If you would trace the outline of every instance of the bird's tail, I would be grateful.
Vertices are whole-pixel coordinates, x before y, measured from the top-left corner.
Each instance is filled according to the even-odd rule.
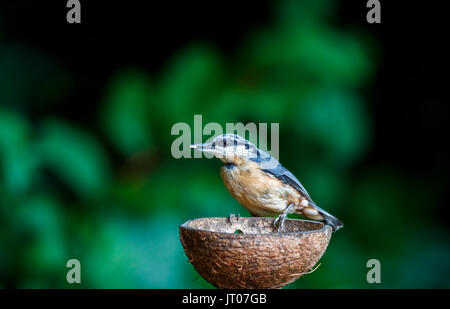
[[[339,229],[343,227],[343,222],[335,217],[331,215],[322,213],[323,218],[324,217],[326,224],[330,225],[332,227],[333,231],[337,231]]]
[[[334,232],[343,227],[343,222],[327,212],[322,209],[313,203],[309,203],[317,209],[324,218],[324,221],[329,225],[332,227],[333,231]]]

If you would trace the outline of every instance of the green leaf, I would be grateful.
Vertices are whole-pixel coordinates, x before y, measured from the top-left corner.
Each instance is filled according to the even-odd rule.
[[[290,28],[301,25],[313,23],[321,22],[335,11],[336,4],[335,1],[323,0],[306,1],[290,0],[283,0],[281,1],[277,1],[275,7],[275,11],[277,15],[277,24],[286,28]]]
[[[125,155],[129,155],[152,146],[152,137],[149,106],[151,103],[150,88],[150,83],[146,75],[140,72],[134,71],[127,71],[119,74],[113,81],[109,87],[101,117],[104,129],[111,142]]]
[[[39,144],[39,150],[45,165],[49,168],[76,193],[82,198],[101,195],[110,183],[110,172],[108,159],[102,148],[96,140],[88,133],[60,121],[51,120],[44,123],[42,135]]]
[[[66,256],[63,230],[64,218],[61,212],[61,206],[51,196],[38,194],[23,202],[18,209],[16,213],[16,224],[20,225],[21,230],[26,231],[32,236],[26,248],[27,249],[23,257],[26,263],[27,277],[31,274],[43,274],[43,272],[57,272],[61,269],[56,265],[64,263]]]
[[[295,87],[300,83],[323,82],[341,85],[358,86],[372,74],[372,67],[365,49],[355,36],[344,33],[334,32],[323,27],[309,26],[305,27],[264,32],[256,36],[248,47],[246,62],[260,73],[259,79],[265,81],[272,81],[281,80],[286,86]]]
[[[1,169],[1,177],[3,184],[8,191],[14,193],[22,193],[30,188],[36,173],[36,169],[38,164],[38,160],[32,151],[32,147],[30,139],[30,128],[28,122],[18,114],[6,109],[0,109],[0,147]]]
[[[325,157],[331,162],[339,166],[343,166],[357,159],[367,147],[370,139],[370,123],[368,114],[362,102],[354,94],[336,90],[319,89],[317,92],[312,94],[300,107],[296,116],[297,122],[297,129],[300,135],[314,144],[320,146]]]
[[[187,259],[184,253],[179,240],[178,226],[183,223],[173,213],[166,212],[160,213],[158,217],[129,220],[124,220],[123,216],[114,216],[102,221],[94,238],[85,241],[91,245],[84,251],[83,264],[85,271],[85,282],[94,288],[182,288],[186,286],[184,279],[186,272],[183,272]]]
[[[171,119],[179,121],[183,119],[188,115],[192,115],[196,113],[205,113],[208,109],[213,108],[215,97],[223,86],[224,78],[223,65],[221,59],[214,49],[208,46],[202,45],[194,45],[184,49],[175,55],[172,60],[162,79],[161,88],[164,105],[161,106]]]

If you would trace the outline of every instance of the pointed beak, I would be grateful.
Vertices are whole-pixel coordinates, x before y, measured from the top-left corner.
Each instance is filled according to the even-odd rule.
[[[205,152],[211,152],[215,149],[213,148],[212,148],[210,143],[206,143],[204,144],[198,144],[190,145],[190,148],[198,151]]]

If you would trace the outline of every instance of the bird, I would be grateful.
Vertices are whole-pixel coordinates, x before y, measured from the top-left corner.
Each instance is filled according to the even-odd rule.
[[[311,198],[307,191],[297,178],[271,155],[257,148],[254,144],[237,134],[227,133],[212,138],[208,143],[190,145],[194,150],[213,154],[224,163],[220,170],[220,174],[225,186],[235,199],[254,216],[260,217],[271,216],[277,216],[273,222],[274,228],[278,227],[278,233],[283,232],[285,219],[289,213],[297,213],[309,219],[323,222],[332,227],[333,232],[343,227],[343,222],[319,207]]]

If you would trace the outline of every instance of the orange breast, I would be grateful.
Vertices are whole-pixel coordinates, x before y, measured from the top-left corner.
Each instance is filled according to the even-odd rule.
[[[242,165],[223,166],[221,169],[221,176],[227,189],[237,201],[254,215],[261,216],[269,216],[279,214],[284,211],[289,204],[293,203],[297,205],[300,197],[299,193],[295,189],[285,185],[280,181],[274,177],[270,176],[259,169],[257,163],[250,162]]]

